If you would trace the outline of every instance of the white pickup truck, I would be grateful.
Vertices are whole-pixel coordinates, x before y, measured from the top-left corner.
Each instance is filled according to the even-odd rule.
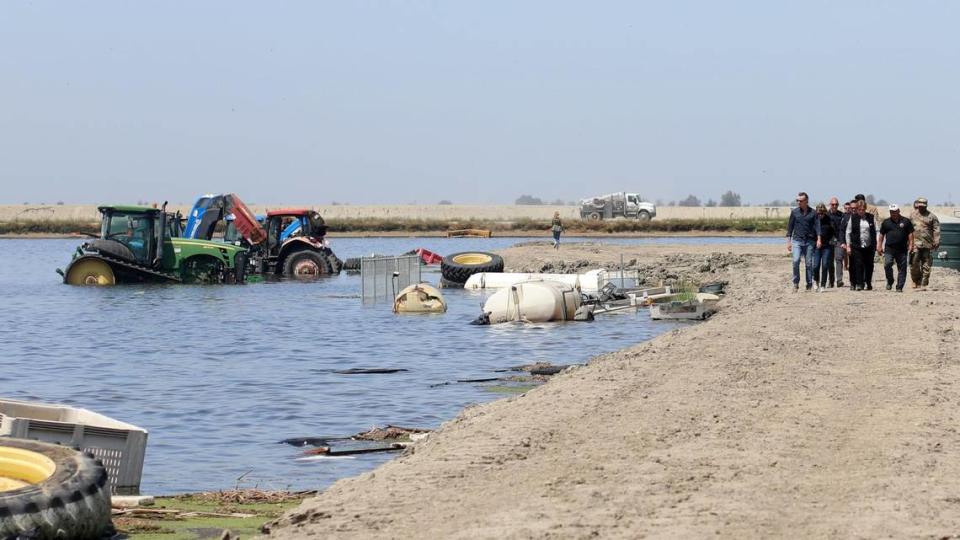
[[[648,221],[656,216],[656,208],[654,204],[642,201],[641,197],[635,193],[619,192],[580,200],[581,207],[580,212],[581,218],[593,221],[618,217],[634,218],[643,221]]]

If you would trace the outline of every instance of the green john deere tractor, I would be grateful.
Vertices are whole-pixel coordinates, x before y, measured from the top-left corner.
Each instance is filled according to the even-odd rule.
[[[165,203],[161,209],[141,206],[102,206],[98,208],[102,215],[100,236],[78,247],[66,270],[57,270],[63,277],[64,283],[75,285],[111,285],[119,283],[157,282],[162,283],[243,283],[247,260],[246,250],[238,246],[210,241],[180,238],[181,220],[179,214],[168,214]]]

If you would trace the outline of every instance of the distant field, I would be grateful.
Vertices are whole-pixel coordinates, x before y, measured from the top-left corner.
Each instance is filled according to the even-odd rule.
[[[741,233],[770,233],[785,230],[786,219],[747,218],[743,219],[659,219],[648,222],[623,219],[592,222],[575,219],[563,220],[566,233],[638,233],[706,232]],[[485,229],[497,232],[544,232],[550,229],[550,219],[520,219],[513,221],[498,221],[477,219],[455,220],[384,218],[345,218],[327,221],[331,233],[434,233],[460,229]],[[84,219],[66,220],[39,220],[0,222],[0,234],[8,235],[96,233],[100,230],[97,222]]]

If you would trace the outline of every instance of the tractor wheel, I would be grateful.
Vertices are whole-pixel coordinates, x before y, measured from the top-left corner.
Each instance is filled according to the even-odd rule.
[[[241,284],[245,283],[248,260],[246,253],[241,252],[236,255],[234,261],[234,284]]]
[[[441,274],[447,281],[464,284],[471,275],[483,272],[502,272],[504,268],[504,261],[499,255],[485,252],[462,252],[443,257],[441,264]]]
[[[0,443],[0,510],[0,538],[60,539],[65,538],[84,540],[110,537],[113,532],[111,520],[111,499],[107,472],[101,462],[89,454],[84,454],[67,447],[40,442],[5,438]]]
[[[114,285],[116,282],[115,274],[109,264],[100,258],[87,256],[79,258],[71,263],[64,277],[64,282],[73,285],[88,285],[97,286]]]
[[[214,284],[223,283],[225,278],[224,273],[224,266],[223,262],[213,257],[207,256],[195,256],[187,259],[181,264],[181,278],[183,283],[192,284]]]
[[[284,262],[283,269],[283,275],[304,280],[309,280],[316,279],[324,275],[328,275],[332,273],[329,258],[323,253],[310,250],[301,250],[293,253],[287,256]]]
[[[440,279],[440,288],[451,289],[463,289],[465,284],[463,283],[459,283],[448,280],[442,276]]]
[[[597,212],[592,212],[588,215],[588,219],[591,221],[600,221],[601,219],[601,215]]]
[[[344,264],[333,252],[329,252],[327,256],[330,264],[331,269],[331,273],[335,275],[339,275],[343,269]]]

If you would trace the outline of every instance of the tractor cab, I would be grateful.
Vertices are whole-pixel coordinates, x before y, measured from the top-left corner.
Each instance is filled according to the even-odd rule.
[[[266,251],[268,256],[278,256],[285,246],[292,240],[301,240],[320,248],[324,247],[325,237],[327,228],[321,215],[316,211],[304,209],[282,209],[268,212],[263,225],[267,235],[267,242]]]
[[[281,209],[268,212],[263,225],[266,237],[261,247],[261,251],[259,259],[260,269],[263,273],[272,273],[301,278],[313,278],[319,276],[339,273],[343,263],[333,254],[326,239],[327,227],[321,215],[317,211],[306,209]]]
[[[102,206],[98,208],[102,215],[100,238],[89,242],[90,246],[107,255],[148,267],[157,265],[162,257],[163,241],[179,234],[179,219],[168,219],[169,215],[162,209],[139,206]]]

